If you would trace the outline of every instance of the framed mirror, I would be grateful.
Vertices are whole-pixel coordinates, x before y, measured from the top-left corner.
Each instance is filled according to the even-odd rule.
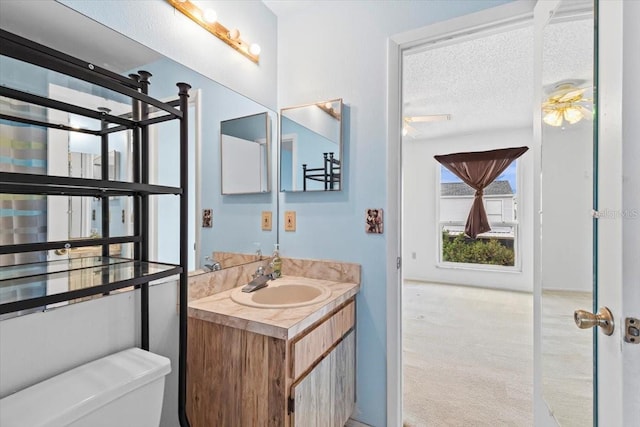
[[[294,107],[290,107],[281,109],[280,142],[280,192],[337,191],[342,190],[342,153],[343,135],[342,128],[343,106],[342,98]]]
[[[222,195],[239,194],[264,193],[270,192],[270,169],[269,165],[270,139],[270,124],[268,112],[222,121],[220,127],[221,134],[220,139],[221,161],[221,191]]]

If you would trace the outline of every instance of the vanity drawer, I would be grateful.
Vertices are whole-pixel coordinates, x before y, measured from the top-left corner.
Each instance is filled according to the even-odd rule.
[[[304,335],[298,339],[294,340],[291,351],[292,356],[291,369],[291,376],[294,380],[306,371],[320,358],[332,348],[355,324],[355,301],[351,300],[349,303]]]

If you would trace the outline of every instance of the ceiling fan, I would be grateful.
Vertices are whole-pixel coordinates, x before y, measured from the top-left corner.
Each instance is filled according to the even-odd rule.
[[[557,127],[561,126],[565,120],[570,124],[574,124],[585,118],[592,119],[592,110],[586,107],[591,106],[592,99],[584,97],[585,92],[592,87],[578,87],[577,83],[573,81],[565,81],[555,85],[553,90],[547,99],[542,103],[543,121],[548,125]]]
[[[423,123],[445,121],[451,120],[451,114],[435,114],[433,115],[407,116],[403,116],[403,121],[402,136],[408,136],[414,137],[422,133],[417,129],[409,124],[411,123]]]

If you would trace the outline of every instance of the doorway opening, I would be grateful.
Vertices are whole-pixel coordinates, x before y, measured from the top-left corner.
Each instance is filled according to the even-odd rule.
[[[525,154],[484,190],[483,205],[492,229],[472,239],[464,235],[464,223],[473,202],[475,190],[445,172],[433,156],[453,153],[474,152],[531,145],[533,120],[533,22],[527,19],[440,41],[429,41],[404,50],[401,57],[402,104],[401,221],[402,263],[401,292],[403,425],[408,426],[439,425],[533,425],[533,158]]]

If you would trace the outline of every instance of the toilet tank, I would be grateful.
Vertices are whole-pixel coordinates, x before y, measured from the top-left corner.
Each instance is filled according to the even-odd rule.
[[[84,427],[107,427],[120,426],[155,427],[159,426],[164,390],[164,378],[171,370],[169,359],[137,348],[131,348],[88,363],[34,385],[0,400],[0,427],[48,427],[61,426]]]

